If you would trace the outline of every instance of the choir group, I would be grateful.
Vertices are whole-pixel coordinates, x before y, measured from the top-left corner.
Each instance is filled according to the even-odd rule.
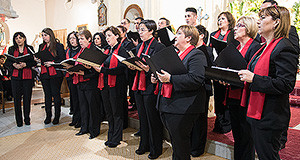
[[[209,34],[205,27],[197,24],[197,10],[193,8],[187,8],[185,14],[186,25],[181,26],[176,30],[175,40],[168,44],[162,42],[156,31],[170,26],[170,21],[165,18],[160,18],[157,25],[155,21],[139,17],[135,19],[135,26],[139,36],[135,39],[129,28],[130,23],[129,19],[123,19],[120,25],[107,27],[103,32],[98,32],[93,35],[87,30],[69,33],[67,37],[67,49],[56,39],[52,30],[48,27],[42,30],[43,43],[39,47],[38,53],[51,53],[52,59],[40,59],[35,53],[33,47],[27,44],[25,35],[21,32],[16,32],[13,37],[13,44],[8,51],[9,55],[16,57],[27,56],[23,61],[14,61],[8,58],[4,65],[8,67],[11,72],[10,76],[17,126],[30,125],[30,106],[34,79],[38,76],[42,84],[45,98],[45,106],[46,116],[44,123],[59,124],[61,109],[61,97],[60,92],[62,81],[65,76],[70,92],[70,103],[73,114],[72,121],[69,125],[80,129],[76,136],[89,134],[91,140],[100,134],[101,121],[107,120],[109,128],[105,146],[112,148],[117,147],[122,140],[123,130],[128,127],[128,104],[127,97],[129,93],[131,103],[138,111],[140,127],[139,131],[140,143],[135,153],[139,155],[149,152],[148,159],[156,159],[162,154],[163,128],[167,128],[172,146],[174,160],[189,160],[190,156],[198,157],[204,153],[207,135],[207,116],[210,96],[214,95],[216,119],[213,131],[222,134],[232,130],[234,141],[234,160],[255,160],[255,150],[259,159],[280,159],[278,152],[284,147],[290,117],[289,100],[289,94],[293,89],[295,84],[299,49],[299,39],[294,27],[290,23],[290,12],[284,7],[278,6],[274,0],[265,0],[259,13],[259,20],[248,16],[243,16],[236,20],[230,12],[223,12],[219,14],[217,23],[218,30]],[[238,72],[240,81],[244,82],[244,87],[237,87],[225,81],[211,80],[205,77],[205,69],[214,65],[216,46],[210,42],[212,38],[221,40],[235,46],[247,63],[247,69],[243,69]],[[185,74],[172,74],[165,70],[153,72],[147,63],[138,61],[133,65],[121,63],[115,55],[127,58],[134,56],[139,57],[144,61],[147,56],[151,56],[171,45],[175,47],[179,57],[186,70]],[[76,61],[74,65],[68,64],[62,69],[55,68],[52,63],[59,63],[66,59],[76,59],[87,49],[94,51],[101,50],[108,56],[101,66],[92,66]],[[80,64],[85,67],[77,71],[67,70]],[[52,101],[54,105],[54,118],[52,114]],[[40,64],[40,72],[35,71]],[[23,117],[21,107],[23,98]]]

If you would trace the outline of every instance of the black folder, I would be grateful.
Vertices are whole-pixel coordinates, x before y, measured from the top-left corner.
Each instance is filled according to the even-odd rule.
[[[54,67],[57,69],[63,69],[68,65],[75,65],[76,59],[70,58],[65,60],[64,60],[59,63],[54,63],[50,65]]]
[[[206,70],[205,74],[207,78],[215,80],[220,80],[228,83],[235,86],[239,87],[243,87],[243,83],[238,75],[238,71],[242,69],[246,69],[247,67],[247,63],[241,54],[235,47],[233,44],[231,44],[223,50],[219,55],[215,61],[216,66],[212,66],[211,68],[206,68]]]
[[[220,52],[218,56],[214,62],[218,67],[228,68],[237,70],[246,69],[247,67],[247,63],[243,56],[241,54],[236,48],[233,44],[229,44],[224,50]]]
[[[211,43],[213,48],[215,48],[217,53],[219,54],[225,47],[226,49],[227,43],[228,42],[221,40],[220,40],[212,36],[211,35],[210,42]]]
[[[87,65],[93,66],[100,67],[103,62],[108,58],[108,55],[104,54],[102,51],[97,49],[98,50],[94,50],[87,48],[78,56],[77,61],[83,63]]]
[[[173,34],[171,30],[171,26],[167,27],[165,27],[158,30],[157,31],[157,35],[160,40],[160,42],[164,44],[164,45],[168,47],[168,46],[173,45],[175,41],[175,37],[174,32]]]
[[[7,54],[5,53],[4,55],[8,58],[6,59],[15,63],[26,62],[30,60],[33,60],[33,56],[31,54],[21,55],[23,56],[14,57],[13,55]]]
[[[122,63],[123,63],[128,66],[130,65],[135,67],[138,71],[142,71],[143,69],[138,66],[135,62],[141,62],[146,65],[147,65],[147,63],[143,61],[143,60],[138,57],[133,56],[135,57],[133,57],[125,58],[121,56],[114,54],[115,57]]]
[[[206,68],[205,75],[206,78],[210,79],[223,81],[228,83],[234,86],[236,86],[242,88],[244,83],[245,82],[240,81],[240,78],[238,74],[238,70],[236,70],[224,68],[214,66]]]
[[[42,62],[53,61],[54,60],[54,56],[48,51],[50,50],[42,50],[44,51],[40,51],[34,54],[34,56],[41,60]]]
[[[173,46],[169,46],[157,52],[152,56],[151,57],[148,55],[144,55],[147,63],[150,67],[151,72],[155,74],[156,76],[156,71],[160,73],[161,73],[161,70],[165,70],[166,71],[172,75],[177,75],[184,74],[188,72],[178,55],[174,47]]]
[[[130,41],[132,38],[135,42],[136,41],[140,38],[140,36],[138,32],[134,32],[130,31],[127,33],[127,37]]]
[[[69,72],[79,72],[81,70],[82,71],[87,70],[82,64],[78,64],[66,70]]]

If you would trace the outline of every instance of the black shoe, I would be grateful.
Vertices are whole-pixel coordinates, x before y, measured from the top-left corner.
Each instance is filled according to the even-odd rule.
[[[70,110],[69,115],[73,115],[73,111],[71,111]]]
[[[97,137],[99,135],[95,136],[92,136],[92,134],[89,138],[89,139],[93,139]]]
[[[121,143],[114,143],[112,142],[107,145],[109,148],[115,148]]]
[[[86,133],[83,132],[79,132],[74,135],[79,136],[86,134]]]
[[[150,153],[148,156],[149,159],[156,159],[162,154],[155,155]]]
[[[24,125],[22,124],[17,124],[17,127],[22,127]]]
[[[75,126],[75,128],[80,128],[81,126],[80,122],[79,124],[78,122]]]
[[[54,118],[53,122],[51,122],[55,125],[59,123],[59,118]]]
[[[45,108],[45,106],[41,106],[41,108]]]
[[[51,122],[51,118],[50,117],[46,117],[46,119],[44,121],[45,124],[49,124]]]
[[[106,145],[104,146],[107,146],[111,143],[108,141],[107,140],[104,144]]]
[[[200,152],[191,152],[192,157],[199,157],[204,154],[204,152],[198,153]]]
[[[141,135],[140,130],[133,135],[136,137],[140,137]]]
[[[76,124],[72,122],[68,125],[71,126],[75,126]]]
[[[136,154],[141,155],[145,154],[146,151],[138,149],[135,151]]]
[[[25,125],[30,125],[30,122],[25,122]]]

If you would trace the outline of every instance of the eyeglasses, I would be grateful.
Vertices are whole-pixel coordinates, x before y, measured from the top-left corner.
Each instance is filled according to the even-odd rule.
[[[237,28],[244,27],[245,27],[245,25],[240,23],[237,23],[236,26]]]
[[[141,29],[140,27],[139,32],[143,32],[148,31],[148,29],[142,28]]]

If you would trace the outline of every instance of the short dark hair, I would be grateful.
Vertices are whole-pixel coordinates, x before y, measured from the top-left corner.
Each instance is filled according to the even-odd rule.
[[[199,25],[195,26],[199,33],[199,35],[204,34],[204,39],[203,37],[204,41],[208,36],[208,32],[204,26],[202,25]]]
[[[93,43],[94,41],[96,36],[98,35],[99,36],[101,40],[101,44],[100,48],[105,48],[108,44],[106,40],[106,39],[105,35],[101,32],[96,32],[93,36]]]
[[[13,48],[16,49],[18,48],[18,46],[16,42],[15,38],[19,36],[23,38],[25,38],[24,45],[27,46],[27,39],[24,33],[22,32],[16,32],[13,36]]]
[[[236,23],[235,19],[231,13],[227,11],[225,12],[221,12],[218,16],[218,20],[220,16],[223,15],[227,18],[229,24],[228,29],[233,29],[235,27],[235,23]]]
[[[140,19],[141,21],[145,19],[141,17],[137,17],[137,18],[134,19],[136,20]]]
[[[170,21],[164,17],[163,17],[158,20],[165,20],[166,21],[166,25],[169,26],[170,25]]]
[[[124,19],[130,24],[130,20],[127,18]]]
[[[126,33],[127,32],[127,28],[123,27],[125,26],[119,25],[116,27],[121,29],[123,33]]]
[[[143,24],[146,26],[149,31],[153,31],[153,33],[156,31],[157,27],[156,22],[154,20],[150,20],[149,19],[141,21],[140,25]]]
[[[192,12],[196,14],[197,16],[197,10],[193,7],[190,7],[186,8],[185,12]]]
[[[104,33],[105,35],[107,31],[111,31],[116,37],[118,34],[119,37],[117,39],[118,42],[120,42],[122,38],[121,37],[120,31],[115,27],[113,26],[108,27],[107,29],[105,29]]]
[[[0,55],[0,59],[5,58],[7,57],[4,55]]]
[[[265,0],[263,3],[263,4],[266,3],[270,2],[273,6],[275,4],[278,5],[278,3],[274,0]]]
[[[72,46],[69,40],[70,37],[73,33],[76,39],[77,44],[79,45],[79,39],[77,35],[79,33],[76,31],[72,31],[72,32],[68,34],[67,39],[67,44],[68,48],[71,48]]]

